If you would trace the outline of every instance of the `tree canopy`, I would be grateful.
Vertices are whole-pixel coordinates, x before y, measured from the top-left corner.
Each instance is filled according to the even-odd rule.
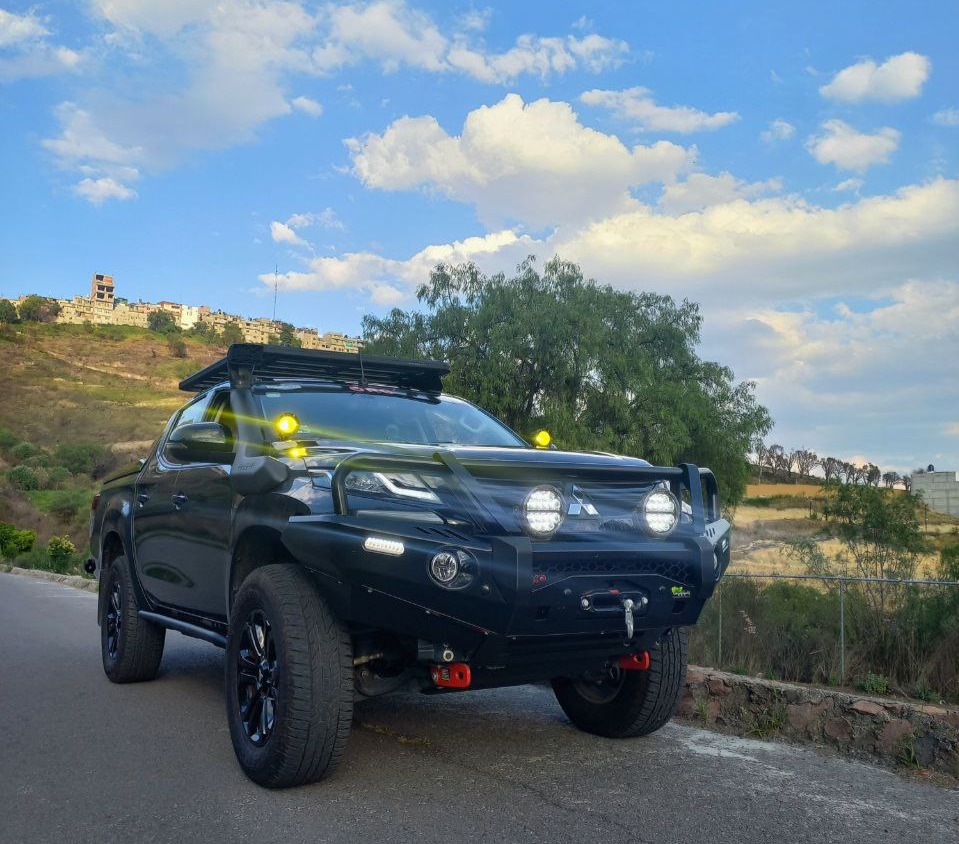
[[[53,322],[60,311],[60,307],[56,300],[34,294],[26,296],[20,303],[18,309],[20,319],[27,322]]]
[[[150,313],[147,318],[147,326],[149,330],[163,334],[172,334],[177,333],[179,329],[172,315],[168,311],[159,310]]]
[[[480,404],[526,437],[541,426],[549,429],[560,448],[600,450],[639,456],[661,465],[689,461],[714,469],[728,500],[737,500],[745,490],[750,440],[768,432],[771,422],[768,412],[756,400],[752,382],[736,383],[731,369],[699,358],[696,352],[702,319],[696,304],[657,294],[625,292],[584,279],[579,266],[556,258],[544,265],[541,273],[532,257],[521,264],[514,277],[483,275],[474,265],[438,266],[416,293],[426,312],[394,310],[384,318],[364,317],[364,353],[448,360],[453,368],[445,389]]]

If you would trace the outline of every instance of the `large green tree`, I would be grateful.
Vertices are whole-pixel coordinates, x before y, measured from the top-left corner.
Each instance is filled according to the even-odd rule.
[[[735,383],[732,371],[717,363],[701,360],[696,353],[702,319],[697,305],[686,301],[678,305],[668,296],[620,291],[585,280],[578,266],[555,258],[539,271],[532,257],[519,266],[515,277],[483,275],[474,265],[438,266],[416,293],[426,312],[394,310],[384,318],[364,317],[364,353],[446,359],[453,366],[446,388],[483,406],[527,436],[539,426],[547,427],[561,447],[609,451],[640,456],[660,465],[688,461],[712,468],[720,479],[727,500],[737,500],[744,492],[748,466],[746,457],[751,439],[768,433],[771,423],[767,410],[757,403],[752,382]]]
[[[56,300],[34,294],[26,296],[20,303],[18,309],[20,318],[27,322],[53,322],[60,311],[60,307]]]

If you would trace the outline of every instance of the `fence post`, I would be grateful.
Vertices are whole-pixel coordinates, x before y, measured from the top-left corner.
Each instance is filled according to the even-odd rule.
[[[722,670],[722,587],[722,583],[721,581],[717,588],[718,610],[718,643],[717,666],[718,669]]]
[[[842,578],[839,583],[840,624],[839,639],[840,637],[840,684],[845,686],[845,610],[844,612],[846,585],[846,581]]]

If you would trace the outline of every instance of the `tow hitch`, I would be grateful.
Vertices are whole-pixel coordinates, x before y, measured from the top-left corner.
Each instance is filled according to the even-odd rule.
[[[430,669],[432,681],[437,687],[444,688],[465,689],[471,686],[471,673],[469,665],[465,663],[452,663],[450,664],[433,664]]]

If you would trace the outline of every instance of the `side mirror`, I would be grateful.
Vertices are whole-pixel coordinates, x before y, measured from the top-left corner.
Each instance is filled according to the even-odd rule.
[[[172,458],[182,461],[191,460],[203,462],[228,462],[232,457],[233,445],[230,433],[224,426],[214,422],[203,422],[183,425],[172,432],[167,442],[167,451]]]

